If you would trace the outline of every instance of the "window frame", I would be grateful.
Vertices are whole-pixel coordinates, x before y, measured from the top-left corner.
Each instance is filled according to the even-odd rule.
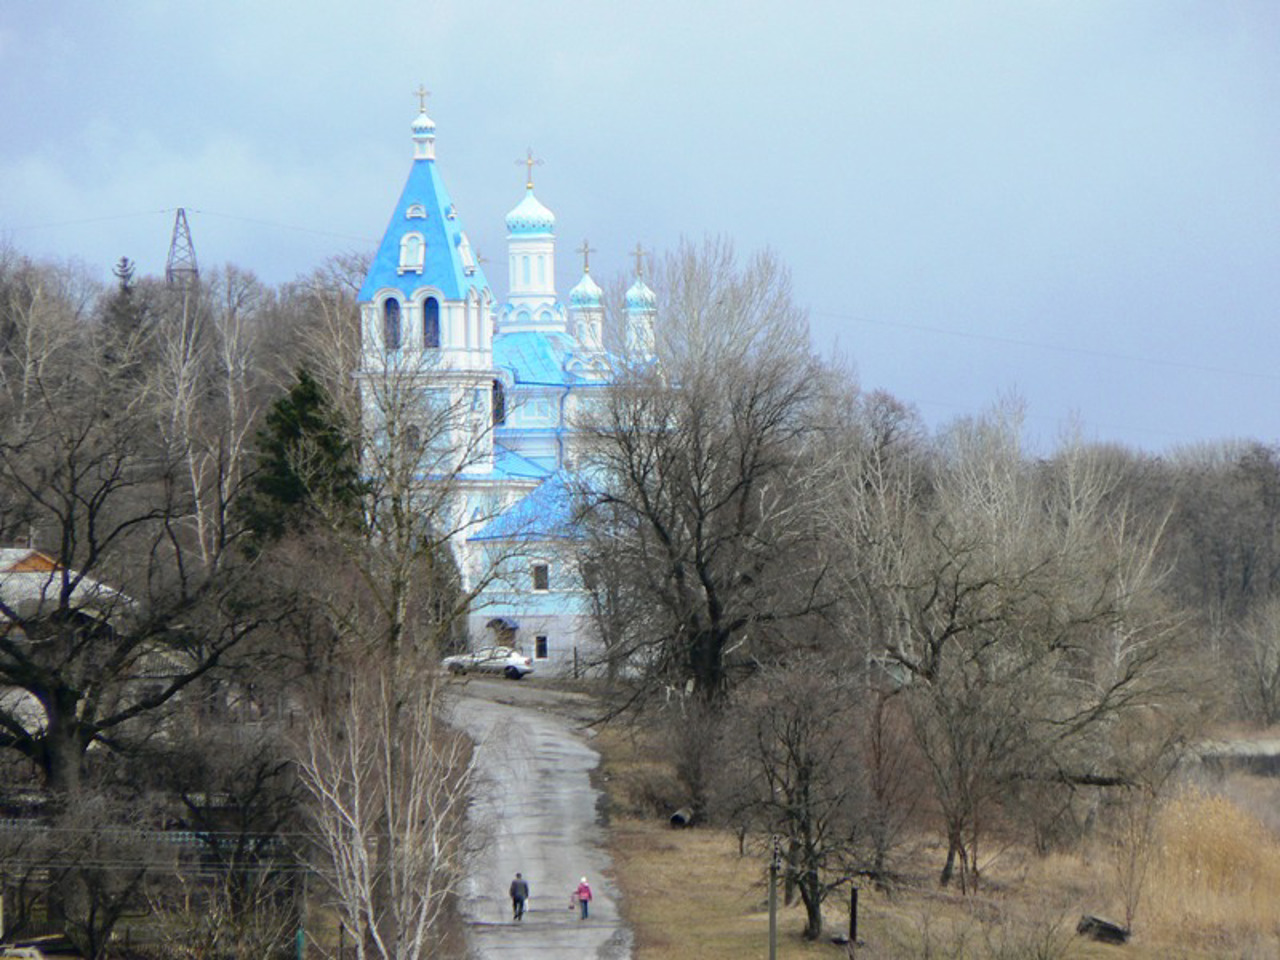
[[[533,592],[542,593],[548,593],[551,589],[551,566],[549,562],[543,561],[537,561],[532,564],[530,568],[532,587]],[[543,584],[539,586],[540,573]]]

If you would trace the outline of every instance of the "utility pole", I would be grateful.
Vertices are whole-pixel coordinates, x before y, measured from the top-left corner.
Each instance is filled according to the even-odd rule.
[[[769,872],[769,887],[768,896],[769,918],[769,960],[776,960],[777,956],[777,880],[780,864],[780,847],[778,838],[775,834],[772,839]]]

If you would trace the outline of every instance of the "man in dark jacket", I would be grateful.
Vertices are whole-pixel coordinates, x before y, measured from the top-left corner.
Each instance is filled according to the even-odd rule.
[[[521,873],[517,872],[510,886],[510,895],[513,907],[513,919],[517,921],[522,920],[524,913],[526,900],[529,896],[529,885],[522,877]]]

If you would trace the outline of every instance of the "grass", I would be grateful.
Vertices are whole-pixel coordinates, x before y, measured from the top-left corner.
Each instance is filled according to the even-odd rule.
[[[1280,956],[1280,845],[1264,821],[1226,794],[1190,791],[1173,797],[1157,818],[1151,871],[1135,922],[1135,937],[1124,948],[1097,944],[1074,935],[1076,921],[1086,912],[1123,920],[1111,852],[1100,843],[1077,852],[1037,856],[1017,847],[1006,848],[984,867],[984,889],[979,896],[964,897],[935,885],[943,850],[923,841],[901,866],[909,880],[891,896],[871,889],[860,890],[858,959],[1045,960],[1258,960]],[[712,829],[673,830],[649,808],[655,775],[660,785],[666,777],[641,740],[631,733],[607,731],[600,738],[612,808],[611,847],[625,915],[635,934],[634,960],[721,960],[768,957],[768,913],[762,861],[756,856],[739,857],[736,835]],[[780,908],[778,958],[847,957],[844,947],[803,941],[804,911],[798,904]],[[842,889],[823,908],[828,933],[848,931],[848,893]],[[1264,787],[1237,784],[1234,795],[1256,793]]]

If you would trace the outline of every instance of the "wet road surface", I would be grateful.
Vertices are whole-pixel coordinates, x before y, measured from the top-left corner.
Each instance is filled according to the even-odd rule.
[[[630,960],[631,938],[620,917],[597,812],[598,795],[588,779],[599,760],[580,727],[590,708],[580,695],[549,690],[532,681],[470,680],[455,685],[454,720],[477,741],[479,783],[471,811],[476,840],[470,866],[463,885],[462,912],[467,923],[472,957],[532,960]],[[518,870],[531,886],[524,920],[513,921],[508,888]],[[585,874],[593,891],[589,920],[582,921],[570,902],[571,894]]]

